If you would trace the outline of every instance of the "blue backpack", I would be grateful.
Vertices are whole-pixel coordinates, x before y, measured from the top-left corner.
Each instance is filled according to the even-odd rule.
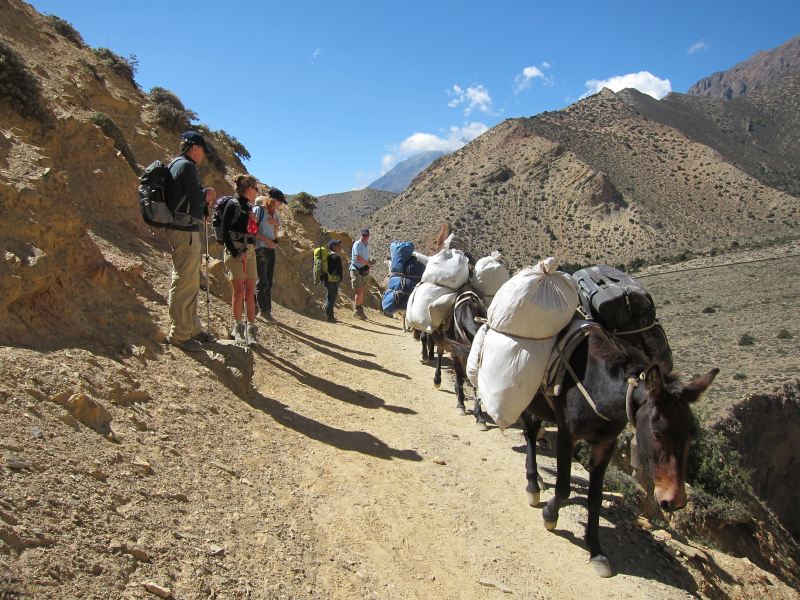
[[[391,314],[398,310],[405,310],[407,306],[409,297],[411,293],[419,281],[425,269],[425,265],[412,256],[405,261],[400,272],[393,272],[388,281],[387,289],[384,293],[382,300],[382,308],[384,313]]]

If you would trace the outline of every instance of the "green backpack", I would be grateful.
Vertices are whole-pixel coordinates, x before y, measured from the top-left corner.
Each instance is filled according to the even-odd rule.
[[[323,276],[331,283],[337,282],[341,279],[337,276],[331,275],[329,269],[329,260],[331,253],[326,246],[321,246],[314,249],[313,254],[314,259],[313,268],[313,277],[315,283],[325,283]]]

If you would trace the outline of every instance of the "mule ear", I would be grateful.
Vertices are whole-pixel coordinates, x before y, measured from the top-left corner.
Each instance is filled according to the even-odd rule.
[[[659,366],[654,364],[649,367],[645,373],[645,384],[650,395],[655,398],[658,399],[663,391],[663,380]]]
[[[689,403],[697,401],[702,393],[710,386],[719,372],[719,368],[713,368],[704,375],[693,380],[684,387],[684,396]]]

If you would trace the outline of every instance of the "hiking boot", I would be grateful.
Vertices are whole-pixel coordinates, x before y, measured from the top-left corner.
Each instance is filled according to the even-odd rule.
[[[258,315],[259,318],[268,323],[274,322],[275,320],[270,311],[261,311]]]
[[[181,340],[177,340],[171,337],[166,338],[167,343],[188,352],[202,352],[203,349],[199,342],[194,339]]]
[[[366,314],[365,314],[363,306],[358,306],[356,310],[357,314],[358,317],[363,320],[366,320],[367,318]]]
[[[211,343],[216,341],[216,337],[208,331],[202,331],[193,337],[194,340],[200,343]]]
[[[338,323],[339,321],[332,316],[327,316],[327,322],[332,323]]]
[[[231,337],[233,338],[235,342],[239,343],[243,343],[245,339],[245,323],[236,323],[231,333]]]
[[[253,324],[248,324],[247,329],[248,340],[250,344],[258,344],[258,327]]]

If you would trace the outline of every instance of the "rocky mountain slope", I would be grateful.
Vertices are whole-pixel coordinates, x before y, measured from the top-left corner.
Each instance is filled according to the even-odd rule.
[[[374,214],[373,244],[380,245],[395,239],[408,239],[424,246],[434,237],[439,225],[446,222],[466,240],[473,255],[480,256],[499,248],[515,268],[548,254],[578,264],[603,262],[613,264],[662,259],[684,253],[718,251],[732,245],[761,244],[798,235],[798,212],[796,192],[797,105],[796,94],[782,94],[797,87],[796,79],[786,78],[723,110],[720,102],[675,95],[662,102],[651,102],[629,89],[616,94],[607,89],[562,110],[503,122],[453,154],[441,159],[420,175],[408,190]]]
[[[314,211],[314,216],[322,226],[329,228],[345,231],[354,234],[362,225],[368,225],[368,217],[377,210],[390,202],[397,194],[393,192],[377,190],[368,187],[360,190],[319,196],[317,205]]]
[[[368,188],[396,193],[401,193],[409,186],[415,177],[437,159],[444,156],[444,152],[438,151],[429,151],[416,154],[404,160],[399,163],[377,180],[369,184]]]
[[[726,100],[731,100],[777,80],[786,75],[800,73],[800,35],[776,48],[768,51],[762,51],[726,70],[714,73],[691,86],[687,93],[694,96],[702,96]]]

